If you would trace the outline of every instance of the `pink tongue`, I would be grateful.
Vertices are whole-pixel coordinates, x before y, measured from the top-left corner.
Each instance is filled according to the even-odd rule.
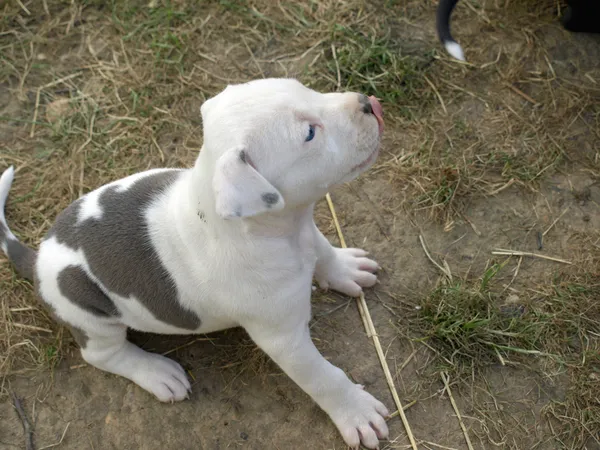
[[[373,112],[375,116],[383,121],[383,111],[382,106],[376,97],[372,96],[369,97]]]

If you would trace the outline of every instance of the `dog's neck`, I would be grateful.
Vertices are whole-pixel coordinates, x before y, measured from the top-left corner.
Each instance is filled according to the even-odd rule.
[[[312,221],[314,204],[304,205],[292,209],[287,207],[280,211],[271,213],[266,213],[255,217],[244,219],[243,224],[246,231],[253,236],[272,237],[287,237],[297,235],[308,225],[309,227]]]
[[[298,234],[303,227],[312,222],[314,204],[308,204],[291,207],[286,206],[283,210],[242,219],[232,219],[226,220],[218,216],[216,212],[212,181],[215,164],[211,157],[203,147],[191,172],[189,181],[189,202],[194,214],[198,217],[198,221],[202,220],[211,223],[211,228],[217,235],[222,230],[236,229],[237,232],[264,237],[284,237]]]

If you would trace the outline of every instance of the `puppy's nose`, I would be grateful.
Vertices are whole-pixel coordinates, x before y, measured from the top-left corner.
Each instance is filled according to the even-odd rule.
[[[359,94],[359,103],[361,106],[361,110],[365,113],[374,115],[377,120],[379,127],[380,135],[383,130],[384,126],[383,109],[381,104],[376,97],[372,96],[368,97],[363,94]]]
[[[361,109],[364,113],[369,114],[373,114],[373,109],[371,103],[369,99],[366,95],[362,94],[359,94],[359,104],[361,105]]]

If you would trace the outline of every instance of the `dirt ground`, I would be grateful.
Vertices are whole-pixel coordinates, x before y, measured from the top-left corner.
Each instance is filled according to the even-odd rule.
[[[378,285],[366,292],[366,298],[413,435],[422,449],[466,449],[468,439],[475,449],[600,449],[600,36],[569,34],[559,25],[560,1],[463,1],[456,9],[452,30],[465,49],[468,64],[452,61],[442,52],[434,34],[435,0],[286,2],[254,1],[20,1],[1,6],[0,51],[0,170],[13,163],[17,171],[6,214],[15,234],[35,247],[60,210],[83,193],[119,177],[151,167],[191,166],[202,144],[199,105],[229,83],[270,76],[293,76],[320,90],[353,89],[381,97],[387,126],[380,159],[367,174],[331,193],[348,245],[363,247],[383,266]],[[39,307],[32,289],[4,260],[0,267],[0,376],[0,449],[25,448],[24,424],[15,410],[12,394],[20,399],[34,433],[35,449],[343,449],[345,445],[327,416],[239,330],[192,337],[153,336],[132,332],[131,339],[146,349],[168,354],[182,364],[193,380],[193,391],[188,401],[165,406],[131,382],[84,365],[69,332],[52,322]],[[312,337],[323,354],[395,411],[394,404],[371,340],[365,334],[355,301],[335,293],[315,291]],[[411,448],[398,415],[389,420],[391,435],[384,449]],[[338,240],[327,204],[321,201],[315,214],[319,227],[337,246]],[[555,259],[491,254],[496,249],[530,252]]]

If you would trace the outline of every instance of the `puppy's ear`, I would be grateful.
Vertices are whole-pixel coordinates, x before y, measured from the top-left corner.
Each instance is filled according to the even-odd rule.
[[[240,217],[251,217],[269,211],[282,210],[285,204],[280,192],[261,175],[253,166],[245,149],[240,146],[227,151],[217,160],[213,180],[213,186],[216,202],[216,210],[219,216],[225,219]]]

